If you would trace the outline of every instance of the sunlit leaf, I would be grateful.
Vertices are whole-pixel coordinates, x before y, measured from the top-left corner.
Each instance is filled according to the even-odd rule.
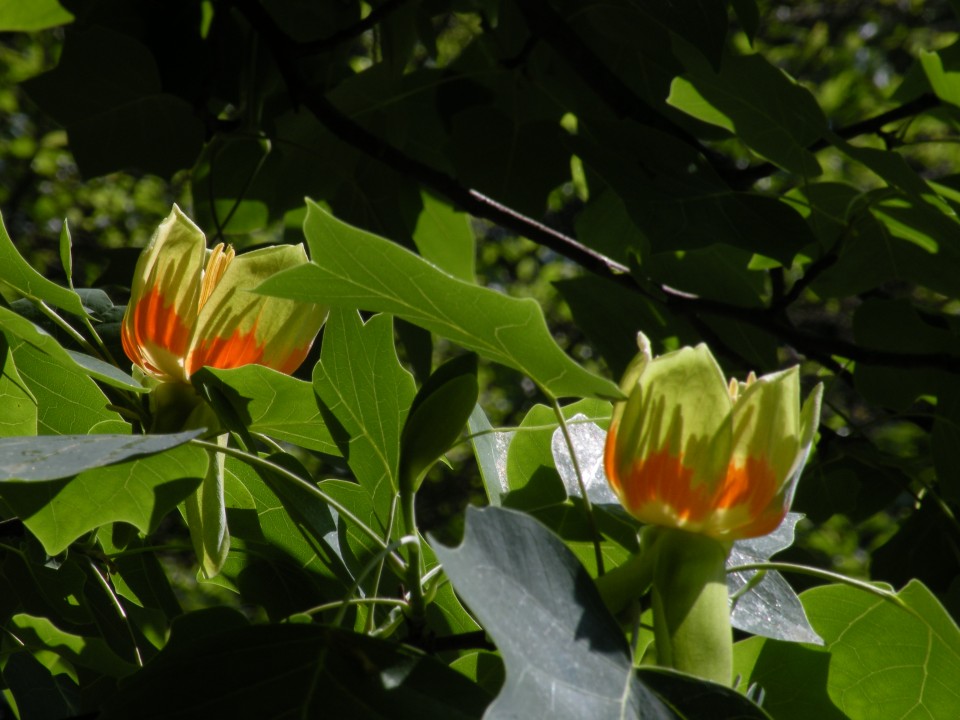
[[[315,262],[276,275],[257,289],[266,294],[335,306],[393,313],[451,340],[487,358],[522,371],[555,397],[578,396],[616,398],[620,393],[612,383],[588,372],[568,358],[549,335],[539,306],[532,300],[519,300],[453,278],[400,246],[338,221],[310,201],[304,229]]]

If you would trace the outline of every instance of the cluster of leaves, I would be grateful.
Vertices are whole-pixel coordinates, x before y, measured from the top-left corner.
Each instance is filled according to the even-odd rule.
[[[951,137],[960,119],[960,56],[940,28],[953,22],[950,3],[820,3],[510,0],[404,2],[37,0],[0,6],[7,53],[40,48],[0,102],[39,108],[34,120],[4,127],[4,157],[16,158],[17,192],[1,194],[12,233],[0,232],[0,276],[8,302],[0,310],[0,658],[4,696],[22,718],[239,716],[452,717],[858,718],[957,715],[960,599],[960,340],[960,185]],[[733,376],[801,361],[808,381],[827,385],[820,441],[793,508],[826,527],[879,522],[883,536],[866,547],[874,590],[831,584],[794,595],[782,577],[732,574],[735,626],[753,634],[735,648],[740,693],[640,664],[651,641],[642,601],[613,616],[600,597],[597,578],[626,563],[637,550],[637,525],[604,498],[597,458],[618,375],[635,352],[635,331],[644,330],[659,351],[706,340]],[[89,178],[133,170],[140,199],[119,211],[159,218],[168,192],[153,176],[183,183],[184,203],[202,228],[239,246],[305,237],[313,262],[266,283],[259,291],[333,307],[317,351],[295,378],[258,367],[200,371],[193,383],[231,433],[227,448],[195,435],[142,435],[146,402],[115,341],[122,307],[76,272],[69,226],[60,233],[59,285],[43,277],[16,247],[27,216],[69,215],[63,196],[35,190],[63,133],[78,170]],[[206,610],[183,608],[170,558],[188,556],[177,508],[205,474],[212,452],[224,452],[231,553],[216,582],[229,600]],[[488,247],[515,233],[540,248],[512,278],[558,271],[566,345],[591,347],[600,364],[578,365],[558,344],[537,303],[476,283],[476,231],[483,229]],[[425,475],[467,426],[471,441],[450,453],[448,480],[479,469],[486,509],[466,512],[462,542],[446,543],[423,531]],[[483,403],[512,383],[540,399],[514,427],[492,427]],[[781,537],[767,545],[735,547],[733,565],[761,561],[790,543]],[[133,243],[153,229],[141,220]]]

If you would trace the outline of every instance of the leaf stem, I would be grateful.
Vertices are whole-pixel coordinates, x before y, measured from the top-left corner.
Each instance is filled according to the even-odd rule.
[[[232,456],[248,464],[261,467],[270,471],[283,478],[300,486],[337,511],[340,515],[348,520],[378,545],[382,549],[387,549],[387,542],[348,508],[309,481],[277,464],[251,453],[227,446],[223,447],[215,443],[194,439],[190,444],[212,451]],[[391,561],[402,572],[406,572],[406,564],[402,558],[392,551],[389,557]]]
[[[556,398],[552,398],[552,405],[569,452],[587,517],[587,521],[593,540],[598,577],[604,575],[604,564],[601,546],[602,538],[597,526],[592,504],[589,498],[578,459],[565,417]]]
[[[791,563],[771,562],[757,562],[744,564],[727,568],[727,574],[743,572],[751,570],[790,572],[811,576],[850,586],[864,591],[891,602],[904,610],[909,610],[908,606],[893,592],[876,586],[872,584],[823,569]]]

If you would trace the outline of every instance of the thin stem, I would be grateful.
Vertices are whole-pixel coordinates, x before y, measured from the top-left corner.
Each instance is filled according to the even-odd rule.
[[[403,545],[409,544],[416,539],[405,536],[388,544],[384,550],[378,553],[365,565],[357,576],[343,599],[340,603],[340,610],[335,617],[333,624],[339,626],[342,622],[348,606],[347,601],[358,591],[364,579],[378,566],[382,567],[382,561],[387,555]]]
[[[60,316],[42,300],[34,299],[35,303],[39,310],[67,334],[77,343],[90,354],[102,359],[102,357],[96,348],[74,328]]]
[[[604,565],[601,544],[602,538],[597,526],[592,504],[589,498],[580,466],[569,430],[558,401],[554,397],[553,402],[554,412],[559,422],[559,426],[564,437],[571,459],[587,517],[587,521],[593,540],[598,576],[602,576],[604,572]]]
[[[143,660],[127,615],[122,605],[110,585],[100,572],[92,558],[86,558],[91,570],[98,582],[107,594],[121,619],[130,639],[137,665],[143,667]]]
[[[867,582],[844,576],[840,574],[814,567],[790,563],[768,562],[759,562],[745,564],[727,568],[727,574],[756,570],[790,572],[811,576],[850,586],[865,591],[890,602],[905,610],[910,609],[894,592],[882,589]]]
[[[307,480],[293,473],[279,465],[250,453],[230,447],[222,447],[215,443],[194,439],[190,444],[212,451],[232,456],[245,462],[268,470],[287,480],[300,486],[336,510],[343,517],[351,522],[382,549],[387,549],[387,542],[344,505]],[[406,564],[403,559],[394,553],[390,553],[390,559],[401,572],[406,572]]]
[[[372,588],[370,593],[375,596],[379,594],[380,583],[383,576],[384,563],[387,556],[385,552],[381,552],[375,559],[375,563],[377,567],[377,574]],[[392,537],[396,519],[397,499],[395,495],[391,505],[388,523],[385,536],[388,539]],[[374,629],[374,615],[371,611],[367,616],[365,624],[364,632],[368,634]],[[395,543],[391,542],[390,547],[398,547],[406,542],[408,538],[404,537]]]
[[[316,606],[307,610],[303,611],[303,614],[312,615],[347,606],[374,605],[388,605],[406,608],[408,604],[405,600],[397,598],[349,598],[338,601],[335,601]]]
[[[410,602],[410,618],[415,623],[422,622],[425,614],[425,605],[420,573],[421,555],[420,540],[416,524],[415,513],[415,493],[411,483],[406,492],[400,491],[400,503],[405,532],[413,540],[408,547],[406,579]]]

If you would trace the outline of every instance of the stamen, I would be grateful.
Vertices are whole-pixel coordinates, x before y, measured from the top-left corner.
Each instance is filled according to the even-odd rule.
[[[202,276],[201,287],[198,305],[198,311],[207,301],[219,283],[235,254],[233,247],[228,245],[224,251],[224,243],[219,243],[212,249]]]

